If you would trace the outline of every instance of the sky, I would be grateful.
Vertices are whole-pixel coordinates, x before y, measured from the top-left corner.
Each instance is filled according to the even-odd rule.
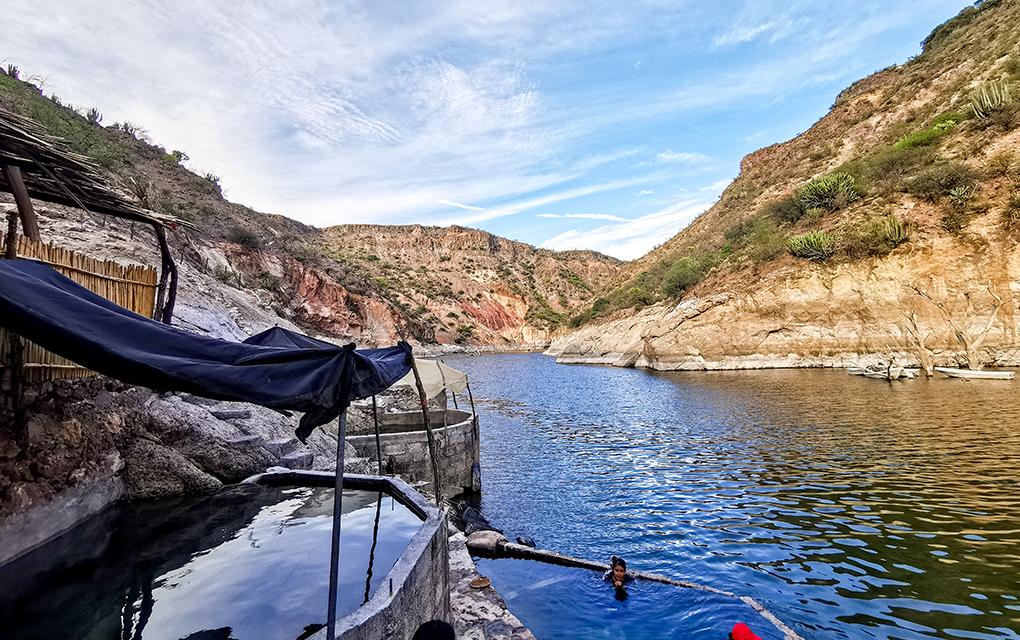
[[[31,2],[0,1],[0,14],[0,61],[12,63],[67,103],[101,109],[106,124],[124,120],[143,127],[154,143],[188,153],[190,169],[218,174],[227,197],[260,211],[282,214],[319,227],[348,223],[466,225],[552,249],[594,249],[622,259],[634,259],[664,242],[709,207],[737,174],[741,157],[758,148],[791,138],[825,114],[840,91],[858,78],[918,54],[922,38],[969,3],[962,0],[772,0],[569,2],[287,0],[278,2],[179,0],[42,0]]]

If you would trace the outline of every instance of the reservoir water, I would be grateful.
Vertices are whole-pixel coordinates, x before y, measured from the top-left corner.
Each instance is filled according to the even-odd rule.
[[[597,560],[620,554],[633,569],[662,573],[755,597],[807,639],[1020,638],[1020,382],[922,379],[892,383],[852,376],[837,370],[799,370],[664,373],[607,367],[558,365],[543,355],[448,356],[445,362],[469,374],[481,417],[484,513],[510,537],[530,535],[540,547]],[[493,571],[494,585],[511,593],[510,608],[544,640],[594,638],[647,638],[647,615],[658,615],[657,637],[669,638],[669,619],[651,609],[621,609],[609,590],[603,607],[571,606],[556,593],[546,599],[525,593],[543,581],[511,567]],[[692,637],[725,638],[727,619],[718,628]],[[577,587],[578,598],[600,591]]]
[[[286,488],[240,485],[206,496],[144,502],[111,508],[53,541],[4,567],[0,573],[0,637],[12,640],[292,640],[309,636],[326,622],[333,495],[332,488]],[[344,490],[338,616],[355,610],[378,588],[423,521],[392,497],[375,492]]]

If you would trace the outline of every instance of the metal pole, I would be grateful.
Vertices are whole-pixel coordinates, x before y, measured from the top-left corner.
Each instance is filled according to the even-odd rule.
[[[333,513],[330,575],[327,628],[327,640],[335,640],[336,606],[338,584],[341,526],[342,502],[344,460],[346,426],[346,410],[339,415],[337,441],[337,458],[335,476],[335,485]]]
[[[377,410],[377,399],[374,394],[372,397],[372,403],[373,419],[375,431],[375,439],[377,452],[378,470],[378,475],[383,476],[383,463],[381,453],[380,431]]]

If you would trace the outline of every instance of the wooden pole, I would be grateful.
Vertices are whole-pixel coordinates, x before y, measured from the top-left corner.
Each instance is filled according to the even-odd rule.
[[[169,274],[169,287],[166,291],[166,302],[156,310],[156,319],[166,324],[171,324],[176,299],[178,280],[178,271],[170,250],[166,237],[165,229],[161,224],[153,223],[161,254],[162,262],[161,279],[159,293],[157,297],[158,302],[162,301],[165,287],[167,274]]]
[[[481,491],[480,447],[480,433],[479,418],[477,414],[469,381],[466,386],[468,394],[471,410],[474,441],[474,449],[472,453],[473,460],[472,465],[472,491]]]
[[[19,167],[15,165],[4,165],[2,170],[17,204],[25,236],[36,243],[41,241],[37,218],[35,213]]]
[[[11,210],[8,214],[8,228],[6,236],[5,259],[17,259],[17,229],[18,215]]]
[[[336,463],[333,512],[330,574],[327,625],[327,640],[335,640],[336,604],[338,588],[342,502],[345,444],[346,430],[346,409],[339,417],[337,439],[337,458]]]
[[[372,398],[373,424],[374,422],[376,449],[377,449],[378,475],[383,476],[383,462],[381,452],[380,432],[377,409],[377,399],[375,394]]]
[[[427,439],[433,473],[434,485],[437,506],[441,505],[442,496],[438,462],[436,452],[435,440],[430,421],[428,409],[428,401],[416,362],[412,353],[411,362],[411,366],[419,396],[425,429],[427,434]]]

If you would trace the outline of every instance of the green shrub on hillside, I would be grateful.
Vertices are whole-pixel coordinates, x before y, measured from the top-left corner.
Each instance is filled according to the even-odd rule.
[[[667,297],[678,297],[706,277],[710,271],[721,263],[728,254],[723,250],[716,252],[705,252],[695,256],[685,256],[668,267],[662,279],[662,292]]]
[[[735,244],[742,244],[750,234],[759,219],[753,217],[745,219],[730,227],[724,231],[724,238],[729,242]]]
[[[262,240],[255,232],[243,227],[236,227],[229,232],[228,240],[252,250],[257,250],[262,248]]]
[[[975,185],[975,172],[966,165],[953,161],[936,164],[913,178],[907,184],[908,192],[929,202],[936,202],[949,195],[950,192],[959,187],[966,187]]]
[[[759,264],[771,261],[785,252],[787,245],[785,237],[779,232],[774,223],[767,220],[762,220],[754,228],[748,237],[746,248],[746,253],[754,262]]]
[[[864,182],[882,192],[888,192],[902,189],[905,181],[919,167],[930,163],[932,152],[929,147],[919,147],[897,148],[890,146],[881,149],[858,160],[844,166],[844,170],[852,174],[859,175]]]
[[[839,250],[846,258],[855,259],[887,255],[897,246],[907,240],[908,236],[907,229],[900,219],[893,215],[875,218],[860,224],[850,225],[840,230],[839,237]]]
[[[1013,152],[1009,150],[1002,150],[989,157],[985,167],[985,172],[988,177],[1001,177],[1010,175],[1014,166],[1015,156]]]
[[[684,257],[675,263],[666,274],[663,283],[663,293],[668,297],[677,297],[696,284],[703,278],[705,273],[698,261],[690,257]]]
[[[805,211],[796,195],[791,195],[771,202],[765,206],[763,213],[780,223],[786,223],[793,224],[799,221],[803,216]]]
[[[634,286],[625,290],[620,299],[620,308],[641,308],[655,303],[657,300],[655,294],[641,286]]]
[[[851,174],[844,172],[837,172],[815,179],[797,191],[797,198],[801,207],[805,212],[814,209],[821,209],[827,211],[835,211],[858,199],[861,195],[856,185],[855,179]]]
[[[788,239],[788,249],[793,256],[814,261],[824,262],[834,255],[837,244],[835,239],[831,234],[821,231],[815,231],[794,236]]]
[[[957,112],[949,112],[940,116],[934,120],[932,124],[925,128],[907,135],[902,138],[893,145],[893,150],[904,150],[913,148],[933,145],[964,119],[963,115]]]
[[[1010,198],[1007,203],[1006,207],[1003,212],[1003,223],[1008,227],[1012,229],[1020,228],[1020,192],[1015,192]]]
[[[724,234],[727,240],[737,247],[744,250],[745,254],[757,263],[768,262],[786,251],[786,240],[779,232],[774,220],[770,217],[755,216],[744,220],[728,229]]]

